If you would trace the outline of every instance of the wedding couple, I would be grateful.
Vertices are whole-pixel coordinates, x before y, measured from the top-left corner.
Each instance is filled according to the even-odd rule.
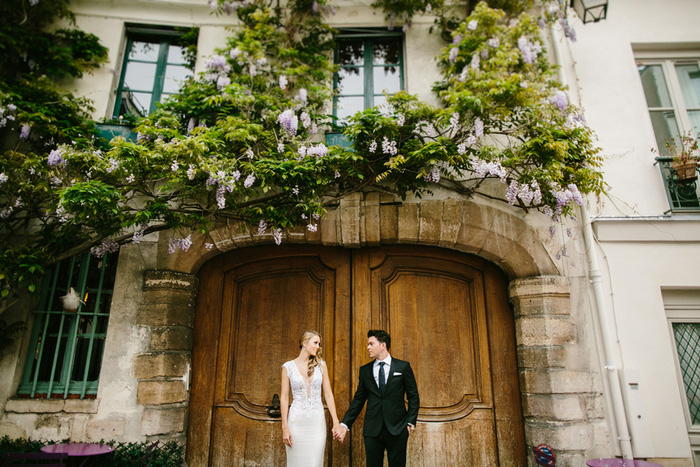
[[[281,409],[283,441],[286,446],[288,467],[323,466],[326,429],[324,410],[321,395],[322,391],[333,422],[333,437],[341,442],[367,402],[363,433],[367,467],[382,467],[386,450],[390,467],[406,466],[406,448],[409,435],[415,428],[419,406],[419,396],[415,378],[409,363],[392,357],[389,353],[391,342],[389,334],[382,330],[369,330],[367,352],[373,361],[360,368],[358,387],[343,420],[339,422],[326,365],[320,356],[321,340],[320,335],[313,331],[306,331],[300,339],[300,353],[296,359],[287,362],[282,366],[281,399]],[[289,407],[290,388],[294,399]],[[405,399],[409,402],[406,409]]]

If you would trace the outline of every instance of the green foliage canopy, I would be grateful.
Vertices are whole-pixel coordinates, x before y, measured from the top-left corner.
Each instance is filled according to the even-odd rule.
[[[300,225],[314,231],[327,208],[352,192],[375,190],[402,197],[421,194],[439,187],[466,195],[498,199],[525,210],[540,210],[556,221],[583,203],[583,194],[603,192],[599,153],[578,109],[571,104],[547,57],[541,38],[541,22],[523,13],[512,17],[481,3],[449,33],[452,41],[438,56],[443,78],[434,86],[442,105],[432,106],[402,91],[388,99],[388,107],[368,109],[351,117],[343,130],[353,143],[352,148],[324,145],[322,131],[335,125],[327,111],[333,94],[333,31],[323,20],[328,7],[323,0],[292,0],[283,8],[271,8],[264,2],[234,3],[222,0],[215,5],[220,13],[235,13],[239,20],[225,46],[207,60],[206,70],[137,126],[138,143],[116,138],[104,147],[91,143],[89,121],[78,137],[64,130],[78,126],[58,125],[51,144],[28,149],[33,140],[20,140],[16,149],[5,152],[0,160],[0,215],[4,219],[2,245],[8,253],[0,266],[0,278],[6,291],[37,280],[28,270],[40,273],[41,267],[55,258],[91,248],[95,254],[116,250],[121,242],[138,242],[149,232],[171,229],[170,251],[189,249],[193,230],[205,233],[218,220],[236,219],[257,227],[259,235],[269,230],[279,244],[283,229]],[[27,112],[25,103],[8,92],[1,103],[17,100],[16,113]],[[102,56],[93,52],[85,63],[97,64]],[[35,261],[21,263],[22,255],[35,255]],[[50,109],[40,109],[35,115],[52,114]]]

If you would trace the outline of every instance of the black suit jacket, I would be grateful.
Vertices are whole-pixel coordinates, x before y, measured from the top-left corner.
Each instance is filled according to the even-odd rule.
[[[387,426],[388,431],[393,435],[400,435],[402,430],[406,430],[408,424],[416,425],[419,407],[419,395],[415,378],[409,363],[392,357],[384,394],[381,394],[373,375],[374,360],[360,368],[358,388],[342,421],[349,429],[367,402],[367,408],[364,421],[363,436],[378,436],[383,423]],[[408,408],[404,401],[408,400]]]

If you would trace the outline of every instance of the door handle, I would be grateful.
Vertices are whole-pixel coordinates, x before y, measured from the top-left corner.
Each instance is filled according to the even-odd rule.
[[[272,403],[273,404],[268,407],[267,408],[267,415],[273,418],[281,418],[280,399],[278,394],[274,394],[272,399]]]

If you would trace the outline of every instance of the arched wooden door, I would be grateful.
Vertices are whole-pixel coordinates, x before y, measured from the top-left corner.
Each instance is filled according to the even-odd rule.
[[[341,418],[356,388],[358,367],[367,362],[366,330],[381,327],[392,335],[392,355],[412,362],[421,397],[419,425],[409,441],[409,466],[461,465],[525,465],[525,446],[516,361],[513,316],[507,300],[507,282],[502,272],[488,262],[472,256],[437,248],[401,246],[348,250],[336,248],[287,246],[253,248],[225,253],[206,264],[199,274],[200,286],[197,302],[187,453],[189,466],[285,465],[279,420],[266,411],[279,387],[280,365],[297,354],[297,339],[306,328],[320,331]],[[327,465],[365,465],[361,418],[354,424],[349,443],[339,444],[328,439],[326,451]]]

